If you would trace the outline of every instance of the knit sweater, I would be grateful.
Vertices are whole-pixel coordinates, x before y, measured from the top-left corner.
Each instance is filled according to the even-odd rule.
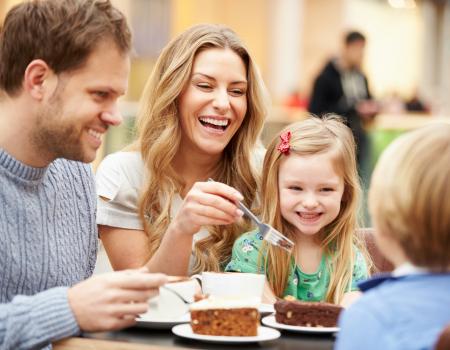
[[[77,334],[80,330],[68,302],[67,293],[68,287],[91,276],[95,263],[97,248],[97,231],[95,221],[95,191],[91,167],[82,163],[61,159],[57,159],[45,168],[33,168],[22,164],[0,148],[0,349],[35,349],[47,346],[53,341]]]

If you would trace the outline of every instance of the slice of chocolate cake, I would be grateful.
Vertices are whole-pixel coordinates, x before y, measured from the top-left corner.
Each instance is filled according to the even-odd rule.
[[[344,309],[341,307],[330,303],[320,302],[304,302],[296,300],[292,301],[284,300],[280,300],[275,303],[274,307],[276,311],[275,318],[277,322],[289,325],[298,326],[321,327],[336,327],[339,314]]]

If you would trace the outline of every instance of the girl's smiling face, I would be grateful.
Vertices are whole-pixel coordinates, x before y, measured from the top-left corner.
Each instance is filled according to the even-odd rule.
[[[335,161],[336,155],[332,152],[325,152],[320,154],[308,155],[300,155],[293,153],[283,159],[280,165],[278,175],[278,179],[280,208],[282,217],[294,227],[298,235],[312,236],[319,232],[326,226],[336,219],[340,211],[342,198],[344,191],[344,180],[340,173],[336,169]]]

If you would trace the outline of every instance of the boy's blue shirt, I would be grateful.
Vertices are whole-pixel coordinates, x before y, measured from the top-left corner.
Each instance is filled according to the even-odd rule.
[[[439,335],[445,326],[450,323],[450,273],[440,274],[425,273],[396,277],[391,275],[377,276],[360,284],[361,290],[365,291],[363,296],[341,315],[339,322],[341,329],[336,343],[335,349],[399,350],[404,349],[433,349]]]

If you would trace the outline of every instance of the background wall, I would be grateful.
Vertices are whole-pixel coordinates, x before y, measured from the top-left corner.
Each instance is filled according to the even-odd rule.
[[[407,98],[418,89],[423,96],[430,100],[440,113],[450,114],[450,103],[446,95],[450,82],[450,69],[447,61],[450,56],[450,42],[446,39],[450,31],[450,2],[439,0],[416,0],[417,7],[410,9],[396,9],[389,5],[387,0],[210,0],[112,0],[128,17],[134,30],[139,49],[133,61],[127,100],[136,101],[153,66],[160,49],[173,37],[193,24],[205,22],[222,23],[232,27],[247,45],[260,69],[271,93],[274,103],[278,105],[291,90],[297,89],[308,96],[314,78],[327,59],[339,51],[343,32],[350,28],[360,30],[366,34],[368,39],[365,65],[375,97],[382,97],[395,92]],[[4,17],[5,11],[20,0],[0,0],[0,20]],[[150,48],[143,53],[142,49],[147,44]]]
[[[394,92],[398,92],[402,95],[408,96],[413,94],[419,83],[420,71],[422,64],[423,29],[419,7],[412,9],[396,9],[391,7],[385,2],[378,1],[348,0],[345,5],[345,16],[343,20],[343,27],[358,28],[367,35],[368,40],[366,60],[366,67],[374,94],[380,96]]]

